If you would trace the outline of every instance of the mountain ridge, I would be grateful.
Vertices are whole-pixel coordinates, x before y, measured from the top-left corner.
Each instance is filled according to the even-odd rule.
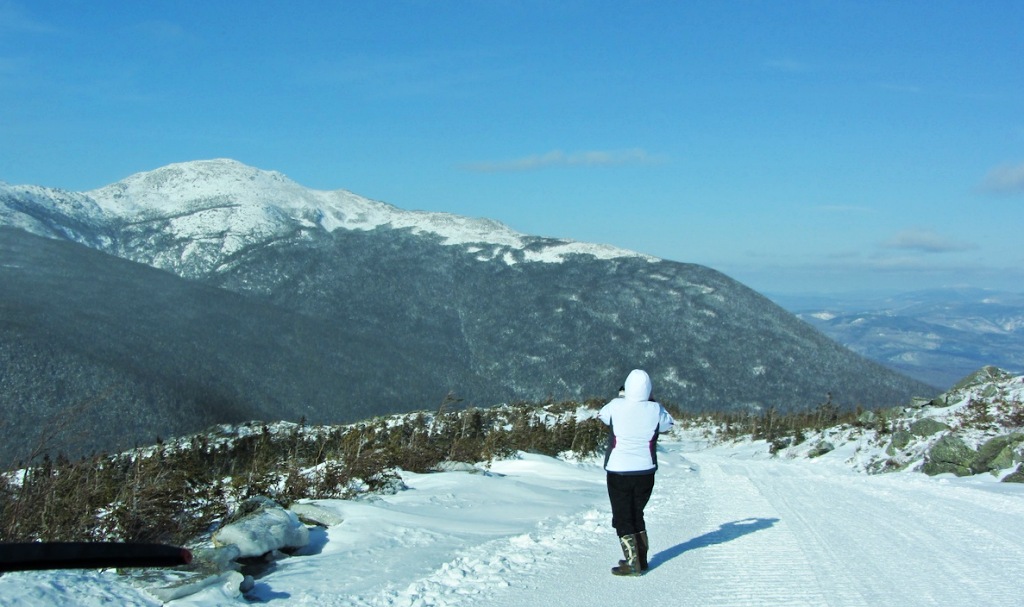
[[[557,261],[560,255],[578,253],[607,258],[642,254],[604,245],[596,245],[561,239],[541,239],[522,234],[495,220],[465,217],[447,213],[402,210],[389,204],[364,198],[346,190],[321,191],[304,188],[279,172],[259,170],[227,158],[174,164],[152,171],[136,174],[116,183],[86,193],[112,218],[131,224],[167,220],[180,238],[196,238],[195,229],[208,226],[215,230],[279,235],[291,230],[370,230],[385,226],[441,236],[445,244],[458,245],[475,244],[506,249],[525,249],[529,245],[544,241],[544,249],[555,249],[552,255],[534,254],[525,256],[527,261]],[[195,224],[181,218],[203,214]],[[238,250],[229,245],[225,254]]]
[[[90,254],[91,267],[80,266],[73,246],[53,253],[32,283],[37,300],[63,297],[83,320],[78,335],[118,333],[117,327],[99,322],[108,309],[122,310],[123,332],[141,327],[166,344],[180,343],[168,326],[190,327],[181,319],[161,325],[159,315],[189,312],[201,320],[202,334],[221,336],[219,345],[196,350],[186,344],[173,346],[197,358],[185,364],[195,381],[186,397],[172,389],[159,398],[199,403],[203,390],[230,390],[240,403],[264,403],[267,385],[294,386],[291,395],[274,392],[280,399],[303,400],[310,417],[329,422],[433,406],[451,393],[466,405],[487,406],[518,400],[575,399],[611,395],[631,368],[647,367],[659,398],[690,409],[802,409],[831,399],[848,407],[890,406],[937,390],[887,370],[842,347],[749,288],[712,269],[598,245],[518,234],[495,222],[443,214],[403,211],[382,203],[365,202],[392,219],[386,223],[318,203],[323,197],[275,174],[226,160],[161,168],[82,195],[7,186],[0,189],[0,220],[24,232],[26,223],[48,237],[72,242],[113,257],[108,262]],[[146,281],[158,281],[176,297],[191,301],[192,283],[233,293],[237,315],[267,318],[263,325],[212,321],[195,305],[176,310],[150,303],[133,309],[114,288],[95,298],[66,298],[75,284],[67,269],[78,271],[78,280],[112,280],[122,270],[117,258],[169,272],[183,281],[169,283],[141,271],[131,297],[146,300]],[[36,341],[22,356],[37,354],[61,372],[59,344],[15,293],[0,293],[0,305],[8,306],[0,331],[29,331]],[[94,212],[87,199],[106,209],[97,221],[70,229],[77,216],[46,196],[70,196]],[[53,247],[7,230],[0,239],[27,255]],[[212,376],[203,370],[205,359],[254,361]],[[284,194],[248,186],[261,180],[284,187]],[[157,372],[142,359],[131,361],[144,377]],[[17,272],[31,274],[32,268],[0,267],[0,279]],[[281,347],[282,365],[260,349]],[[352,227],[324,221],[354,216]],[[84,338],[85,356],[102,360]],[[212,183],[196,167],[220,173]],[[174,182],[166,192],[150,186]],[[75,375],[68,390],[86,380]],[[301,372],[293,365],[310,360]],[[312,386],[295,384],[297,375]]]

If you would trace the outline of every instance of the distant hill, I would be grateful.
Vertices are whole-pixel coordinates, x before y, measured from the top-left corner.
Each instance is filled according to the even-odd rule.
[[[978,368],[990,365],[1024,374],[1024,294],[960,288],[950,288],[911,292],[888,297],[833,298],[811,297],[793,298],[779,297],[773,298],[802,319],[845,346],[892,369],[931,385],[947,388]]]
[[[0,325],[5,373],[0,416],[26,438],[9,451],[24,452],[30,439],[20,431],[67,407],[94,401],[93,417],[71,429],[87,428],[89,448],[116,448],[163,432],[179,434],[213,422],[260,418],[345,422],[380,414],[436,407],[450,392],[468,405],[488,406],[509,401],[612,397],[631,367],[650,371],[658,398],[691,409],[801,409],[829,399],[844,406],[890,406],[938,390],[891,371],[848,350],[747,287],[709,268],[659,259],[612,247],[522,235],[494,221],[404,210],[343,191],[325,192],[306,189],[283,176],[224,159],[170,165],[91,192],[72,193],[32,186],[0,186],[0,252]]]

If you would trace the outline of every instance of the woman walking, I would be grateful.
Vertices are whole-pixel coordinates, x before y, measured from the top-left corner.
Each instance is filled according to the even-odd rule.
[[[624,557],[611,572],[616,575],[636,576],[647,570],[648,543],[644,515],[644,509],[652,493],[657,468],[656,445],[658,435],[670,431],[675,421],[660,404],[650,400],[652,385],[648,373],[635,368],[628,376],[618,397],[604,406],[599,413],[600,420],[609,426],[610,432],[604,467],[607,473],[607,486],[612,512],[612,524],[618,536]]]

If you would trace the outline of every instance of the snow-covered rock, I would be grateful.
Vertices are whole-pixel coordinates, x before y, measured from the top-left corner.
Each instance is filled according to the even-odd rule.
[[[324,527],[328,527],[340,524],[344,521],[344,517],[336,511],[311,502],[297,502],[289,505],[289,510],[297,516],[299,520],[307,524]]]
[[[787,459],[806,458],[838,459],[858,471],[872,473],[899,471],[919,471],[929,475],[952,474],[963,476],[986,473],[1002,480],[1021,482],[1012,474],[1024,460],[1024,378],[993,367],[987,367],[963,379],[954,388],[934,399],[926,406],[909,406],[884,412],[884,419],[858,426],[842,425],[809,434],[801,444],[791,442],[777,452],[778,457]],[[819,445],[830,442],[836,449],[822,454]]]
[[[296,514],[283,508],[268,498],[255,498],[245,503],[240,509],[245,512],[242,516],[218,529],[213,535],[212,540],[215,546],[236,545],[239,551],[239,558],[257,557],[279,550],[294,550],[305,546],[309,540],[309,532],[305,525],[300,522]]]
[[[240,570],[240,565],[235,561],[241,557],[239,546],[232,544],[222,546],[204,547],[193,551],[193,560],[189,568],[200,573],[217,574],[231,570]]]

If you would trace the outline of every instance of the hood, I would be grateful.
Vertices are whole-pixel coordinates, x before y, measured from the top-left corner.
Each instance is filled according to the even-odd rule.
[[[651,380],[646,372],[635,368],[628,376],[624,384],[624,398],[629,401],[637,402],[641,402],[649,400],[652,388]]]

